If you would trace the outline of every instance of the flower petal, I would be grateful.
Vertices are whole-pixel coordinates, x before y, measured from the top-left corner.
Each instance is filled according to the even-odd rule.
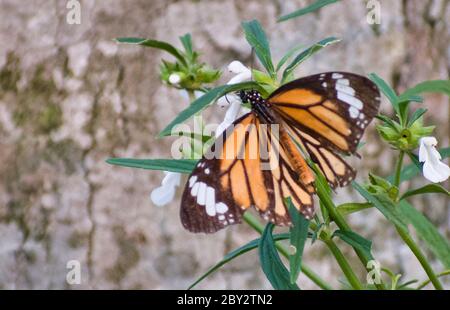
[[[425,178],[432,182],[436,183],[443,182],[449,178],[450,176],[450,167],[443,163],[439,161],[434,162],[430,161],[426,161],[424,164],[423,169],[423,173]]]
[[[249,72],[249,69],[239,61],[235,60],[236,61],[232,61],[228,66],[228,70],[233,73],[238,74],[239,74],[248,70]]]
[[[165,176],[162,181],[160,187],[155,188],[152,192],[150,197],[153,203],[158,206],[162,206],[167,204],[171,202],[174,198],[176,193],[176,187],[180,185],[181,177],[181,173],[171,172],[165,172]]]
[[[164,186],[160,186],[160,187],[155,188],[151,193],[150,197],[152,201],[156,206],[160,207],[166,205],[172,201],[174,199],[175,195],[175,187],[172,187],[168,188]]]

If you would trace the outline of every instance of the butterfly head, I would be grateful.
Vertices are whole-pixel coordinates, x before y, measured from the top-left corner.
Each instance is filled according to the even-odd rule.
[[[243,103],[250,103],[252,107],[255,107],[256,105],[263,104],[266,102],[264,98],[263,99],[261,95],[258,91],[254,90],[251,90],[247,91],[241,90],[239,93],[239,95]]]

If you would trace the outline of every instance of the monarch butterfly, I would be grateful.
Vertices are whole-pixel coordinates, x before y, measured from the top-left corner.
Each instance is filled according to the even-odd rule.
[[[222,145],[219,149],[215,143],[210,149],[221,155],[216,158],[203,157],[191,173],[183,193],[180,214],[183,226],[189,231],[210,233],[215,232],[231,224],[240,223],[244,212],[253,205],[263,218],[279,226],[291,225],[289,213],[284,204],[284,198],[290,197],[294,205],[308,220],[314,216],[313,198],[315,177],[304,158],[305,154],[316,164],[332,187],[345,186],[355,178],[356,171],[341,158],[340,154],[349,155],[355,153],[359,142],[365,129],[377,113],[380,105],[380,94],[376,85],[365,77],[350,73],[340,72],[327,72],[298,79],[281,86],[265,99],[255,90],[239,92],[242,102],[251,104],[251,111],[236,120],[230,130],[226,130],[222,135]],[[277,165],[270,170],[260,168],[264,160],[260,158],[248,158],[249,142],[252,138],[259,144],[268,144],[269,153],[279,152]],[[276,138],[267,125],[279,125],[279,134]],[[229,144],[233,150],[231,158],[226,154]],[[274,157],[269,155],[268,163]],[[238,157],[243,151],[245,156]]]

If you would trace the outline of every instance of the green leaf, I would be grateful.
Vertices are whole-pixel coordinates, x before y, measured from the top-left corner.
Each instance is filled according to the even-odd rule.
[[[339,213],[343,216],[349,215],[349,214],[361,211],[362,210],[368,209],[373,207],[374,206],[370,203],[345,203],[336,207]]]
[[[283,73],[282,80],[282,84],[286,81],[288,77],[292,74],[296,67],[315,53],[319,51],[323,48],[329,45],[340,41],[341,40],[334,37],[330,37],[316,43],[307,49],[303,51],[298,55],[295,58],[286,68]]]
[[[130,37],[123,37],[119,38],[116,38],[117,43],[121,43],[139,45],[156,48],[162,50],[163,50],[169,53],[179,60],[182,64],[187,65],[185,59],[180,51],[172,45],[166,42],[150,39]]]
[[[193,51],[192,38],[190,33],[188,33],[181,37],[180,36],[180,41],[181,41],[186,52],[186,53],[191,60],[193,57],[194,52]]]
[[[411,95],[411,96],[406,98],[405,101],[410,102],[424,103],[422,102],[424,101],[423,97],[416,95]],[[400,101],[399,101],[400,103],[402,102]]]
[[[242,25],[246,38],[248,42],[254,49],[257,56],[261,63],[270,75],[274,77],[276,73],[272,61],[271,53],[269,43],[266,35],[260,23],[256,19],[248,22],[243,22]]]
[[[450,245],[447,239],[439,233],[439,231],[422,213],[418,211],[413,207],[406,201],[402,200],[400,203],[400,210],[402,214],[408,223],[412,224],[416,231],[418,236],[424,241],[426,245],[436,256],[442,263],[446,268],[450,268]]]
[[[310,5],[304,8],[295,11],[289,14],[282,16],[278,18],[278,22],[281,22],[294,18],[313,12],[323,7],[336,2],[340,0],[317,0],[317,1]]]
[[[249,243],[234,250],[225,255],[223,259],[213,266],[205,273],[197,279],[194,283],[189,286],[188,290],[191,289],[220,268],[221,267],[232,260],[258,247],[260,242],[260,238],[248,242]],[[281,234],[273,235],[273,239],[276,241],[289,239],[290,238],[289,234]]]
[[[352,231],[349,231],[337,230],[333,233],[333,237],[337,236],[338,237],[345,242],[354,248],[358,248],[359,249],[365,253],[366,257],[373,259],[373,257],[371,253],[372,243],[371,241]]]
[[[281,59],[278,63],[276,68],[276,72],[278,72],[282,67],[293,55],[295,53],[301,48],[304,46],[302,44],[298,44],[289,50]]]
[[[432,80],[430,81],[426,81],[419,84],[409,89],[399,96],[398,101],[401,102],[406,101],[410,101],[410,98],[424,93],[442,93],[450,96],[450,80]]]
[[[427,112],[427,109],[419,108],[414,112],[412,116],[408,122],[407,128],[408,127],[409,127],[416,121],[421,117]]]
[[[290,276],[289,272],[284,265],[281,260],[277,251],[273,238],[272,233],[274,226],[272,223],[268,223],[261,237],[259,245],[259,249],[260,263],[263,271],[274,289],[279,290],[299,290],[299,287],[295,284],[290,284]]]
[[[395,111],[399,116],[400,114],[398,103],[398,97],[394,90],[380,77],[376,74],[375,73],[371,73],[370,75],[369,73],[369,77],[378,87],[389,100],[391,103]]]
[[[173,128],[177,125],[187,120],[187,119],[203,110],[206,106],[228,93],[244,89],[255,89],[264,92],[261,88],[258,83],[252,82],[245,82],[229,85],[223,85],[212,89],[190,104],[188,108],[179,113],[177,117],[168,125],[160,132],[159,137],[171,135]]]
[[[368,191],[356,182],[352,182],[352,186],[369,202],[381,212],[386,218],[400,229],[408,233],[408,230],[406,224],[403,220],[401,214],[396,206],[387,196],[379,195],[374,195]]]
[[[397,123],[396,122],[385,115],[380,114],[375,116],[378,119],[382,121],[387,125],[393,129],[398,132],[400,129],[401,131],[401,125]]]
[[[430,81],[423,82],[409,89],[402,94],[398,98],[399,111],[401,116],[404,121],[407,116],[407,109],[410,101],[418,101],[413,99],[418,97],[419,94],[432,92],[433,93],[442,93],[446,94],[450,97],[450,81],[446,80],[434,80]]]
[[[190,174],[199,160],[183,159],[178,160],[172,159],[142,159],[120,158],[111,158],[105,161],[109,164],[116,165],[120,166],[152,170],[159,170],[175,172]]]
[[[302,259],[303,252],[306,240],[308,237],[308,232],[310,221],[305,218],[295,207],[292,203],[290,196],[289,198],[285,199],[285,203],[288,208],[289,213],[291,218],[292,225],[290,228],[290,244],[295,250],[295,252],[289,256],[290,268],[290,283],[295,284],[299,275],[301,271]]]
[[[440,193],[445,194],[450,197],[450,192],[440,185],[438,184],[429,184],[420,188],[408,191],[402,195],[401,200],[414,195],[430,193]]]

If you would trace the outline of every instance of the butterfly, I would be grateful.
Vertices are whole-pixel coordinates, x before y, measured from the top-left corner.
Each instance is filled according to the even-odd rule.
[[[243,103],[250,103],[251,111],[238,119],[222,134],[199,161],[189,177],[182,196],[180,215],[183,226],[189,231],[210,233],[215,232],[229,225],[240,223],[244,212],[253,207],[258,211],[262,218],[280,226],[290,226],[291,220],[284,199],[290,197],[294,206],[305,218],[310,219],[314,216],[313,195],[315,191],[314,184],[315,176],[304,157],[309,157],[321,171],[332,188],[346,186],[355,178],[356,172],[341,156],[355,154],[364,131],[378,111],[380,103],[380,94],[376,85],[365,77],[351,73],[339,72],[327,72],[298,79],[281,86],[265,99],[255,90],[241,91],[239,95]],[[267,150],[266,155],[260,150]]]

